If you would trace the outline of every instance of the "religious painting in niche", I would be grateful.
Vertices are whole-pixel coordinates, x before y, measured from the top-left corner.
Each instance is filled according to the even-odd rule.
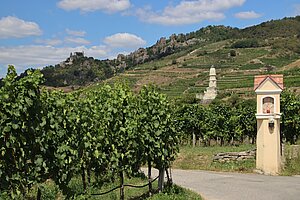
[[[265,97],[263,100],[263,113],[266,114],[270,114],[274,113],[274,98],[270,97]]]

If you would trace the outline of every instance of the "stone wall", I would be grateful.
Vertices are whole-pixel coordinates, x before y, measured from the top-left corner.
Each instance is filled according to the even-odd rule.
[[[256,155],[256,149],[252,150],[239,152],[228,152],[215,154],[213,158],[213,161],[221,162],[232,161],[239,161],[249,159],[254,159]]]
[[[294,159],[300,157],[300,145],[283,145],[282,148],[283,148],[284,156],[283,161],[285,162],[286,159]]]
[[[214,161],[220,162],[233,161],[237,161],[249,159],[255,159],[256,155],[256,149],[252,150],[239,152],[230,152],[218,153],[214,155],[213,160]],[[284,153],[282,158],[282,162],[285,163],[286,161],[286,159],[296,159],[294,158],[300,157],[300,145],[283,145],[283,151]]]
[[[287,157],[287,158],[291,159],[298,158],[300,155],[300,145],[291,145],[290,149],[287,149],[286,153]]]

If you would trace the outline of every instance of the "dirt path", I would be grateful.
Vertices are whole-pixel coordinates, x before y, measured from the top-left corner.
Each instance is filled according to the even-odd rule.
[[[268,176],[256,174],[225,173],[195,170],[183,170],[173,169],[172,174],[174,183],[183,187],[188,188],[198,193],[206,200],[300,200],[300,177]],[[153,173],[153,177],[159,172],[155,169]]]

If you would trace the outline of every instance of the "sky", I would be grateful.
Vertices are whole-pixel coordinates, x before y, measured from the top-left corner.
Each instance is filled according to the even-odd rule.
[[[162,37],[168,37],[172,34],[187,33],[209,25],[222,25],[242,28],[258,24],[265,21],[300,15],[300,0],[151,0],[43,0],[1,0],[0,5],[0,78],[5,76],[8,65],[13,64],[19,74],[28,68],[41,68],[48,65],[58,64],[69,56],[70,52],[83,51],[86,56],[101,59],[114,58],[120,53],[127,54],[141,47],[151,46]]]

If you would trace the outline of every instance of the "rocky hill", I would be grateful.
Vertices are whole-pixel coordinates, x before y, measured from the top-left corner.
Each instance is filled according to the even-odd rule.
[[[85,85],[89,83],[107,79],[115,75],[123,72],[139,64],[142,64],[150,61],[159,59],[166,56],[200,43],[202,40],[182,34],[177,35],[173,34],[168,39],[164,38],[160,38],[153,46],[146,48],[141,48],[127,55],[119,54],[116,59],[108,60],[100,60],[89,57],[85,57],[83,52],[74,52],[74,55],[72,54],[64,61],[54,66],[47,66],[42,71],[46,79],[45,85],[50,86],[56,86]],[[80,53],[80,57],[76,55]]]
[[[296,87],[300,85],[298,81],[299,72],[300,46],[300,16],[296,17],[270,21],[254,26],[243,29],[221,26],[210,26],[202,28],[197,31],[185,34],[172,35],[168,38],[160,38],[153,46],[145,48],[141,48],[127,55],[118,55],[116,59],[110,60],[99,60],[82,56],[72,60],[72,63],[66,64],[71,57],[64,62],[55,66],[49,66],[43,69],[42,71],[46,79],[46,85],[55,86],[84,85],[105,80],[109,82],[115,81],[117,78],[126,79],[132,87],[138,90],[141,85],[154,81],[160,86],[161,90],[171,96],[189,95],[193,96],[197,93],[203,91],[207,83],[207,72],[212,63],[216,66],[218,77],[218,87],[225,95],[236,89],[241,93],[245,94],[251,90],[253,75],[265,73],[283,73],[290,79],[286,79],[286,85],[292,87]]]

